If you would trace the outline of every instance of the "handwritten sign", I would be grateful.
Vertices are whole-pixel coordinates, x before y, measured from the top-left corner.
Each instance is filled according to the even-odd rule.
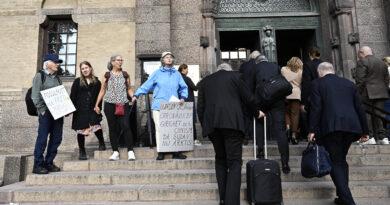
[[[168,152],[189,151],[194,149],[193,140],[193,102],[186,102],[182,105],[177,102],[162,102],[160,105],[160,139],[157,145],[157,152]]]
[[[62,85],[56,87],[44,90],[41,91],[41,94],[50,112],[55,120],[66,115],[75,111],[76,110],[64,86]]]

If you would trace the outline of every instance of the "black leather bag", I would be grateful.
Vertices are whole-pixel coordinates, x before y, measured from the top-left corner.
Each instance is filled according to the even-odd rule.
[[[318,144],[314,142],[310,142],[305,150],[303,151],[301,165],[301,172],[302,176],[306,178],[321,177],[326,175],[330,173],[331,169],[331,162],[329,154],[325,149],[323,146],[319,146]]]
[[[259,97],[260,95],[261,104],[264,106],[268,106],[280,100],[282,100],[287,96],[291,94],[293,89],[292,85],[288,82],[284,76],[280,74],[277,75],[272,77],[264,81],[261,88],[257,90]]]

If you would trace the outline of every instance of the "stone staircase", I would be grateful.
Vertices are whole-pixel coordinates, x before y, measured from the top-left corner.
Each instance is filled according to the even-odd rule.
[[[218,205],[218,194],[214,168],[214,152],[211,144],[206,143],[191,152],[186,153],[188,160],[172,160],[168,155],[164,161],[156,161],[155,149],[145,148],[136,148],[135,152],[137,157],[137,161],[126,161],[127,154],[126,150],[120,150],[121,160],[117,161],[107,161],[112,151],[93,151],[93,147],[88,149],[90,160],[84,161],[68,161],[63,163],[63,171],[46,175],[37,175],[31,174],[27,176],[26,181],[6,186],[0,188],[0,203],[37,204],[85,204],[127,204],[142,205],[146,204],[199,205]],[[347,157],[350,167],[350,187],[357,204],[388,205],[390,200],[390,146],[380,145],[367,146],[364,155],[359,145],[353,145]],[[335,196],[335,190],[329,176],[312,179],[306,179],[301,176],[300,169],[301,154],[305,147],[304,143],[294,146],[290,145],[290,164],[292,171],[289,175],[282,174],[284,205],[333,204],[332,200]],[[253,158],[253,146],[244,146],[243,153],[244,162],[242,171],[241,204],[249,204],[245,201],[246,194],[245,163]],[[268,150],[271,159],[280,160],[276,145],[271,144]]]

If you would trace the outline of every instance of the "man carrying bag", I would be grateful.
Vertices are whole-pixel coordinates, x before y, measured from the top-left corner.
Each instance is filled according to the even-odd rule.
[[[315,80],[311,84],[311,110],[309,118],[309,128],[308,141],[312,142],[315,136],[319,142],[323,144],[325,148],[329,153],[332,167],[330,174],[333,181],[336,187],[336,193],[338,197],[334,200],[336,204],[355,205],[351,192],[348,185],[349,171],[346,156],[353,141],[359,140],[363,142],[368,140],[368,128],[364,108],[361,102],[360,96],[356,87],[353,83],[346,79],[336,76],[332,64],[325,62],[318,65],[318,73],[320,78]],[[321,134],[314,134],[319,132]]]

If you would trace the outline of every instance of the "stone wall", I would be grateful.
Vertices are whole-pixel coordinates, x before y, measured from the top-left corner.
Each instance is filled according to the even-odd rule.
[[[371,47],[374,53],[377,57],[381,58],[390,54],[389,42],[387,26],[388,23],[386,19],[385,9],[384,1],[387,5],[389,4],[387,0],[355,0],[356,12],[359,33],[360,35],[360,45],[362,46],[366,45]]]
[[[387,29],[388,33],[387,34],[389,42],[390,40],[390,1],[386,0],[383,0],[385,12],[387,23]],[[390,53],[388,53],[388,56],[390,56]]]

